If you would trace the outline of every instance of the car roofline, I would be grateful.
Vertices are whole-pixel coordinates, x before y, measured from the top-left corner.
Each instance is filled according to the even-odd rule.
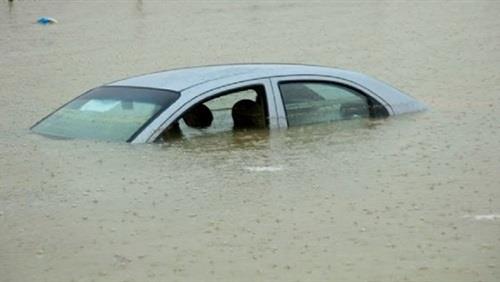
[[[119,79],[109,82],[103,85],[109,85],[117,82],[124,81],[130,79],[148,75],[157,74],[167,72],[183,70],[196,69],[215,67],[232,66],[250,66],[254,65],[259,66],[263,66],[267,65],[269,66],[273,65],[280,66],[278,65],[289,66],[294,66],[317,67],[321,67],[335,69],[339,68],[324,65],[314,64],[291,63],[273,62],[256,62],[250,63],[238,63],[216,64],[212,64],[191,66],[170,68],[160,70],[151,72],[147,72],[140,74],[129,76],[125,78]]]
[[[172,68],[151,72],[144,73],[127,77],[109,82],[101,86],[111,86],[124,84],[121,86],[141,86],[139,85],[126,85],[128,81],[139,78],[153,75],[173,73],[177,71],[186,71],[198,69],[209,69],[215,67],[237,67],[266,66],[270,67],[274,66],[303,67],[324,68],[325,69],[358,73],[358,71],[345,69],[323,65],[315,64],[291,63],[285,63],[279,62],[275,63],[269,62],[256,62],[252,63],[239,63],[217,64],[212,64],[193,66]],[[209,82],[226,79],[235,76],[242,74],[240,73],[225,73],[221,70],[221,76],[211,78],[197,81],[187,85],[184,87],[176,89],[165,87],[157,87],[155,88],[179,92],[182,92],[186,90]],[[310,73],[304,73],[304,75],[316,75],[312,72]],[[142,87],[149,87],[145,85]],[[274,77],[272,76],[265,76],[268,77]]]

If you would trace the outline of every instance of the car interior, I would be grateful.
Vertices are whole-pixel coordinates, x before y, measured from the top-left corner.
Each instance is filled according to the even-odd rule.
[[[265,90],[262,85],[255,85],[253,86],[235,89],[223,92],[208,100],[203,101],[195,105],[186,111],[174,124],[170,126],[160,135],[159,139],[164,140],[181,137],[190,137],[238,130],[261,129],[268,128],[269,123]]]

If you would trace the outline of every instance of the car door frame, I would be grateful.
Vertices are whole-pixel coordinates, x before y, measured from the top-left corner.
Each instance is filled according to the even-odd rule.
[[[373,92],[366,88],[354,82],[337,77],[322,75],[291,75],[286,76],[277,76],[270,78],[275,99],[277,118],[278,128],[288,128],[288,122],[285,108],[279,85],[280,83],[285,82],[304,82],[302,81],[316,82],[331,83],[343,86],[347,86],[352,88],[358,91],[364,95],[370,98],[375,100],[385,107],[389,113],[392,113],[392,107],[383,99]]]
[[[179,119],[186,111],[196,104],[215,98],[222,95],[226,92],[256,85],[263,85],[266,95],[269,124],[269,129],[278,128],[278,119],[276,111],[277,107],[276,102],[276,97],[269,78],[261,78],[220,85],[216,87],[204,88],[189,88],[182,91],[179,99],[175,102],[148,125],[130,142],[133,143],[150,143],[155,141],[163,131],[175,121]]]

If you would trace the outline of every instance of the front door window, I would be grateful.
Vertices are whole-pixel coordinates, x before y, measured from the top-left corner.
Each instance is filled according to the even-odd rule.
[[[257,85],[235,89],[217,94],[214,94],[215,98],[201,102],[193,106],[184,113],[181,118],[168,128],[162,135],[162,139],[167,139],[177,136],[191,137],[200,135],[211,134],[236,130],[262,128],[267,128],[269,123],[265,90],[264,86]]]

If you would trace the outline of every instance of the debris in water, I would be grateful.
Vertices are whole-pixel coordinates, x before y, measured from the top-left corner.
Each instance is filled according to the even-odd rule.
[[[469,215],[465,215],[462,217],[467,218],[471,218],[471,217],[475,219],[476,220],[493,220],[500,219],[500,214],[486,214],[482,215],[477,215],[473,216]]]
[[[500,215],[496,214],[488,214],[486,215],[478,215],[474,216],[474,219],[479,220],[491,220],[500,219]]]
[[[45,25],[58,23],[59,22],[55,19],[51,17],[40,17],[37,21],[38,24]]]
[[[114,256],[115,262],[118,266],[123,267],[125,267],[133,261],[131,259],[121,255],[115,254]]]
[[[283,167],[275,166],[263,166],[259,167],[244,167],[245,170],[256,172],[274,172],[283,170]]]

